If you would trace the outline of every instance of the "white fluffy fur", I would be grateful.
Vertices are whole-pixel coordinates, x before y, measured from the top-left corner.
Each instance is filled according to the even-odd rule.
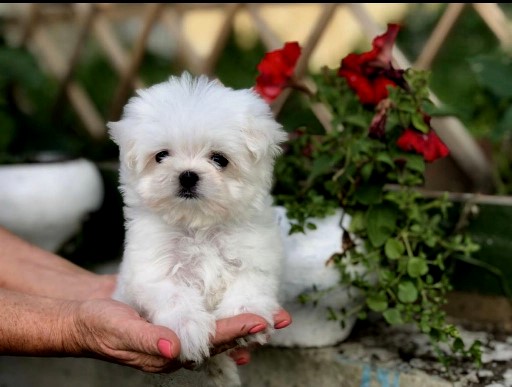
[[[126,302],[155,324],[164,325],[176,332],[181,341],[181,360],[201,362],[209,356],[209,342],[215,330],[215,320],[245,312],[251,312],[263,316],[271,326],[278,307],[277,292],[283,254],[279,231],[271,205],[270,191],[274,161],[280,150],[279,144],[285,140],[285,133],[273,118],[268,105],[251,89],[234,90],[204,76],[195,78],[186,73],[179,77],[171,77],[168,81],[140,91],[126,104],[121,121],[109,123],[110,135],[120,148],[120,183],[125,205],[126,231],[125,249],[114,298]],[[220,386],[240,385],[234,361],[224,354],[211,357],[207,367],[220,376],[212,381]],[[194,189],[195,198],[180,197],[180,173],[192,170],[200,177]],[[224,168],[211,159],[214,154],[223,154],[229,162]],[[157,163],[154,156],[165,149],[170,154]],[[265,335],[258,334],[251,340],[264,341]]]

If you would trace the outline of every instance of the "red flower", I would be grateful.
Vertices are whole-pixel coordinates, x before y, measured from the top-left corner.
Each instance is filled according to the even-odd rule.
[[[385,33],[375,38],[372,43],[372,50],[361,54],[356,54],[352,53],[348,55],[342,60],[338,75],[345,78],[350,86],[357,94],[362,104],[376,105],[380,101],[388,96],[387,86],[396,86],[405,87],[405,81],[403,78],[403,70],[397,70],[393,68],[391,63],[392,55],[392,49],[399,30],[399,26],[395,24],[388,24],[388,28]]]
[[[425,161],[432,162],[439,158],[445,157],[449,154],[449,150],[433,130],[431,130],[427,133],[423,133],[409,128],[405,130],[397,141],[397,146],[404,151],[412,151],[423,155]]]
[[[266,54],[257,67],[259,74],[256,80],[255,90],[269,103],[276,99],[285,87],[287,87],[290,79],[293,75],[298,59],[301,53],[301,48],[297,42],[287,42],[282,49],[275,50]]]

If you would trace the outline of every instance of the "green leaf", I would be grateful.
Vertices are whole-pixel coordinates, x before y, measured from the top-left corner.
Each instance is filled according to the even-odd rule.
[[[429,132],[430,128],[425,122],[422,114],[418,112],[418,113],[412,115],[411,120],[412,118],[412,123],[415,128],[425,134]]]
[[[322,155],[315,159],[312,166],[310,175],[308,178],[309,181],[312,181],[317,177],[327,173],[332,167],[332,157],[326,155]]]
[[[512,105],[506,109],[496,127],[491,134],[493,140],[498,141],[503,138],[507,133],[511,133],[512,123]]]
[[[387,309],[388,305],[388,303],[387,298],[385,293],[382,292],[377,294],[369,296],[366,300],[368,307],[372,310],[376,312],[381,312]]]
[[[345,121],[349,124],[363,128],[368,128],[369,124],[368,120],[363,117],[360,116],[362,115],[350,115],[345,117]]]
[[[400,311],[394,308],[390,308],[386,310],[385,310],[383,314],[384,317],[387,322],[392,325],[402,324],[403,320]]]
[[[384,206],[372,206],[367,213],[367,222],[366,220],[369,242],[375,247],[381,247],[391,236],[396,228],[397,213],[392,208]]]
[[[381,196],[382,190],[380,186],[370,185],[361,185],[355,193],[355,197],[361,204],[368,205],[377,204],[381,202]]]
[[[379,279],[382,284],[386,284],[391,282],[395,277],[394,273],[390,270],[387,269],[383,269],[379,271]]]
[[[399,284],[398,289],[398,297],[401,302],[406,303],[412,303],[416,301],[418,297],[418,291],[415,286],[411,281],[404,281]]]
[[[454,351],[456,352],[460,352],[464,350],[464,343],[461,338],[456,338],[453,342],[453,346],[452,346]]]
[[[366,215],[362,212],[356,212],[352,217],[350,224],[349,231],[354,232],[359,232],[363,230],[364,230],[366,224],[364,215]]]
[[[373,164],[371,163],[366,163],[361,169],[361,176],[362,176],[364,181],[368,181],[372,173],[373,169]]]
[[[407,271],[410,277],[415,278],[419,277],[427,273],[428,271],[428,265],[425,259],[413,257],[414,258],[409,259],[408,263],[407,264]]]
[[[425,169],[425,163],[423,157],[419,155],[414,155],[410,154],[405,156],[406,160],[406,168],[410,170],[419,172],[424,173]]]
[[[397,259],[404,253],[405,249],[403,243],[396,239],[391,238],[386,241],[385,248],[385,252],[386,256],[390,259]]]
[[[316,224],[312,223],[313,222],[310,222],[306,223],[306,225],[307,229],[312,230],[316,230],[317,228]]]
[[[395,165],[392,159],[388,153],[380,152],[379,154],[378,152],[376,159],[380,162],[388,165],[392,167]]]
[[[480,56],[471,61],[470,65],[475,74],[477,79],[481,85],[489,90],[499,98],[507,98],[512,97],[512,63],[509,58],[501,56],[502,57],[490,56]]]

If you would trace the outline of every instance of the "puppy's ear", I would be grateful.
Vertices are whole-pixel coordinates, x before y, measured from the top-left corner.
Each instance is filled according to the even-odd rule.
[[[281,144],[287,140],[287,134],[277,122],[271,117],[249,117],[248,124],[244,131],[246,135],[247,147],[257,161],[265,158],[269,158],[273,159],[279,155],[282,151]]]
[[[135,141],[129,137],[129,129],[124,127],[121,121],[116,122],[110,122],[106,125],[109,129],[109,134],[111,139],[118,145],[119,149],[119,154],[120,160],[128,169],[136,172],[140,172],[143,167],[141,161],[137,156],[137,153],[135,149]]]

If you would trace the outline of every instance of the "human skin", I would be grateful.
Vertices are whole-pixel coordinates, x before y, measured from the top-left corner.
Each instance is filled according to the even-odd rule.
[[[189,365],[180,363],[177,359],[180,349],[179,340],[173,331],[165,327],[151,324],[142,318],[133,308],[109,298],[115,287],[116,276],[96,274],[76,265],[65,259],[31,244],[0,227],[0,305],[2,312],[0,323],[0,354],[6,355],[90,357],[125,365],[149,372],[170,372]],[[212,354],[234,348],[236,339],[265,329],[268,323],[262,318],[252,314],[244,314],[217,321],[217,329],[212,341]],[[248,348],[236,348],[229,353],[239,365],[248,363],[250,359]],[[274,325],[278,330],[291,324],[291,316],[282,309],[275,317]]]

